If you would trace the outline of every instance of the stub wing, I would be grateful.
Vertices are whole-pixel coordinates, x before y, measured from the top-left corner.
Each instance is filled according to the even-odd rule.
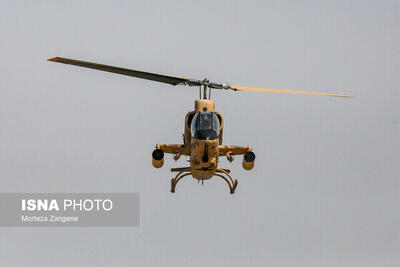
[[[191,147],[180,144],[158,144],[157,143],[156,148],[161,150],[165,153],[173,154],[178,155],[190,155],[190,148]]]
[[[231,155],[241,155],[246,153],[247,152],[252,150],[252,147],[250,146],[236,146],[224,145],[220,145],[219,148],[219,156],[225,156],[229,153]]]

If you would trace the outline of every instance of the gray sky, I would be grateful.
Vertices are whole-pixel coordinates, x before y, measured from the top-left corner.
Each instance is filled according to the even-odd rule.
[[[400,266],[399,137],[400,1],[338,1],[142,1],[1,1],[0,6],[0,72],[0,175],[2,192],[139,192],[141,196],[141,226],[137,228],[0,228],[0,266],[267,266]],[[213,179],[202,186],[190,177],[178,184],[175,195],[170,193],[170,168],[188,165],[183,157],[176,164],[169,155],[162,170],[151,166],[151,153],[156,143],[180,143],[185,113],[192,110],[198,91],[190,88],[178,87],[82,68],[44,61],[54,55],[172,75],[232,83],[236,85],[354,94],[354,99],[248,92],[213,92],[216,108],[225,118],[224,143],[234,145],[252,145],[257,156],[255,169],[249,173],[242,169],[240,156],[231,165],[223,158],[220,166],[230,169],[239,182],[236,193],[232,196],[223,180]]]

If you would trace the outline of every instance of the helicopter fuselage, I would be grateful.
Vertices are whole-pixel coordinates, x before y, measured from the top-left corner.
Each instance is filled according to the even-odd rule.
[[[175,192],[175,187],[179,180],[186,176],[190,175],[199,181],[208,180],[215,176],[223,178],[228,184],[232,193],[234,193],[238,182],[230,176],[230,170],[218,168],[219,157],[225,156],[229,162],[233,162],[233,156],[238,155],[244,155],[243,162],[243,168],[249,170],[253,168],[255,156],[250,146],[232,146],[222,145],[223,135],[223,115],[214,111],[214,101],[209,99],[199,99],[195,101],[195,110],[187,113],[185,120],[183,139],[183,145],[165,144],[160,144],[156,145],[156,149],[153,153],[152,163],[155,168],[159,168],[163,166],[164,160],[163,153],[175,154],[174,159],[177,160],[182,156],[189,156],[190,167],[172,168],[171,172],[178,172],[175,178],[171,179],[171,192]]]
[[[190,145],[190,167],[193,178],[200,180],[206,180],[211,178],[215,173],[218,166],[219,146],[222,142],[223,126],[223,118],[221,114],[214,111],[214,101],[207,99],[200,99],[195,101],[195,110],[186,114],[185,123],[184,143]],[[204,119],[209,119],[207,127],[214,128],[215,133],[210,132],[211,130],[202,134],[196,134],[201,131],[195,128],[200,126],[200,124],[205,124]],[[209,114],[209,116],[200,116],[203,114]],[[215,121],[213,122],[213,117]]]

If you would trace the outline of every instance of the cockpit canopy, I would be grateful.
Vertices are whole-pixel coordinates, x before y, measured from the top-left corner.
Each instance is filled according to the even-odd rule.
[[[220,129],[220,122],[217,115],[213,112],[199,112],[194,115],[194,116],[191,123],[191,131],[192,137],[196,139],[207,140],[214,140],[218,138]]]

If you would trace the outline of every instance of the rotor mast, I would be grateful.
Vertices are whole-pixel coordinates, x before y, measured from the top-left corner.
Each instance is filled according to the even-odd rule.
[[[209,79],[208,81],[205,77],[202,82],[203,88],[203,99],[207,99],[207,90],[209,90],[208,93],[209,91],[208,99],[210,99],[210,94],[211,88],[208,87],[209,81]]]

